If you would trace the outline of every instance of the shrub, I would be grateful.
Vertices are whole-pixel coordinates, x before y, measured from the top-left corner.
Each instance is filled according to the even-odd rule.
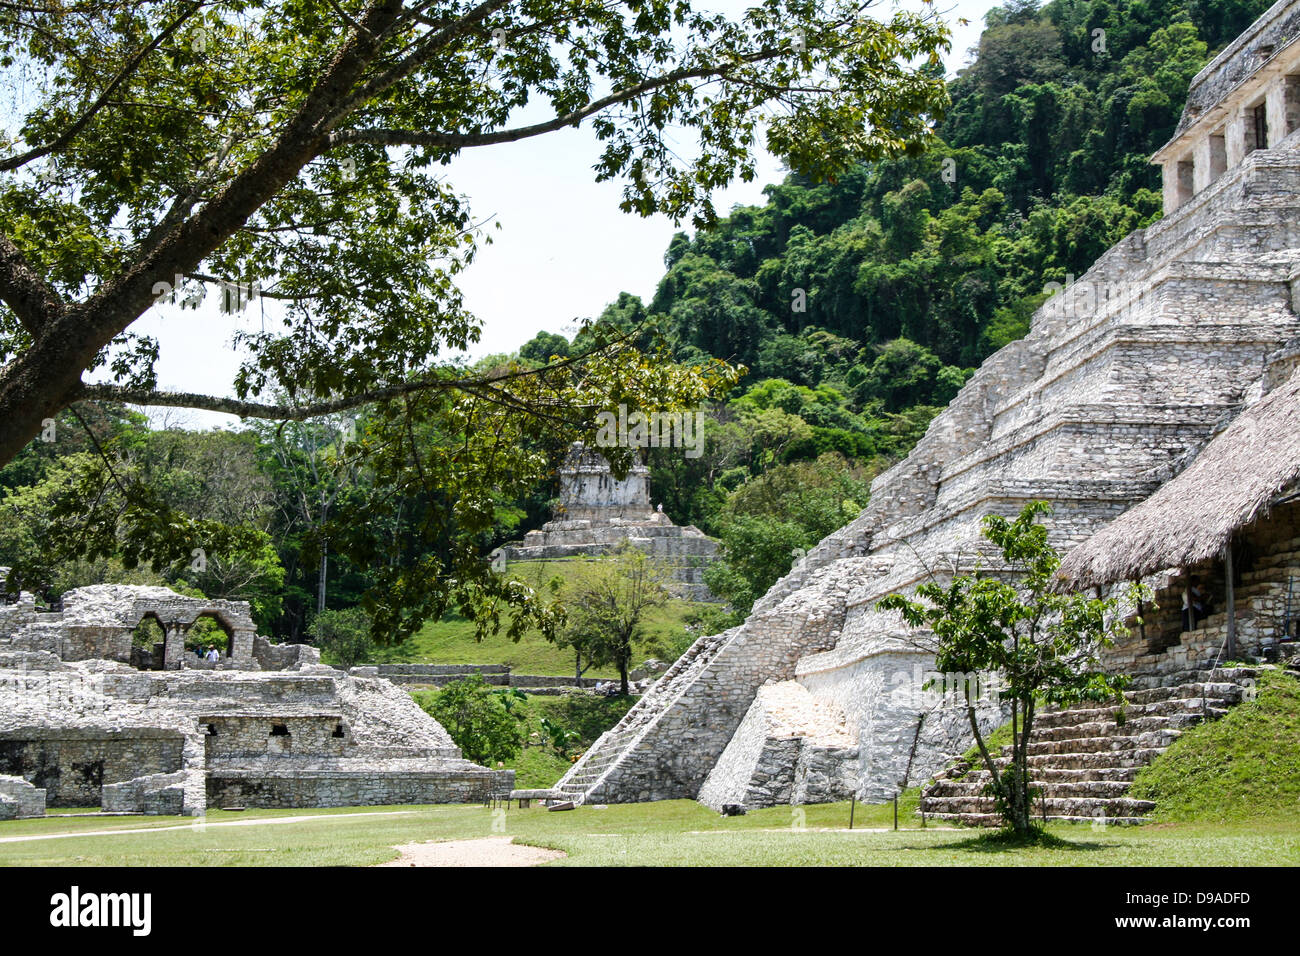
[[[467,759],[480,764],[514,759],[522,749],[524,737],[519,723],[508,713],[499,696],[492,691],[478,673],[449,684],[440,691],[424,698],[420,705],[443,726]]]

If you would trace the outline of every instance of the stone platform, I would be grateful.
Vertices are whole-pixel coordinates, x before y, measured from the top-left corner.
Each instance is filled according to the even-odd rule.
[[[676,526],[663,511],[651,507],[648,486],[649,469],[640,463],[634,465],[623,480],[615,479],[606,460],[597,451],[575,443],[560,470],[561,494],[553,518],[540,529],[528,532],[520,542],[507,544],[494,553],[508,568],[509,561],[565,559],[606,555],[625,543],[642,550],[670,574],[677,596],[698,601],[717,601],[703,580],[704,568],[718,557],[718,543],[693,526]]]

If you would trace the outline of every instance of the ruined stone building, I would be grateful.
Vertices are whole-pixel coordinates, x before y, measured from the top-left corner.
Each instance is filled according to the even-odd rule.
[[[883,800],[940,772],[972,742],[963,711],[918,691],[934,660],[898,616],[876,610],[877,601],[929,578],[997,564],[981,534],[981,518],[993,512],[1012,516],[1031,500],[1051,501],[1050,537],[1063,550],[1085,541],[1186,469],[1204,446],[1238,416],[1292,379],[1300,347],[1300,1],[1282,0],[1195,76],[1175,137],[1152,159],[1164,170],[1165,216],[1112,247],[1078,280],[1049,299],[1033,317],[1029,335],[988,358],[906,458],[873,482],[870,504],[854,522],[826,538],[762,598],[742,626],[698,641],[637,705],[572,768],[557,787],[569,798],[601,802],[695,797],[709,805],[795,803],[848,797]],[[1136,766],[1176,737],[1192,702],[1240,700],[1241,688],[1214,665],[1222,656],[1222,630],[1184,631],[1175,614],[1174,633],[1139,636],[1112,656],[1111,666],[1135,674],[1152,710],[1142,727],[1118,730],[1112,713],[1045,719],[1043,741],[1030,744],[1047,780],[1061,781],[1051,815],[1084,816],[1096,809],[1127,820],[1147,810],[1123,797]],[[1290,608],[1278,595],[1297,567],[1300,540],[1282,528],[1262,545],[1256,590],[1238,604],[1243,654],[1265,654],[1284,636]],[[1295,456],[1300,447],[1296,417],[1273,413],[1268,419]],[[1276,480],[1239,513],[1253,521],[1285,492]],[[976,795],[935,793],[956,813],[972,809]],[[1142,566],[1167,595],[1179,570]],[[1002,722],[992,704],[982,714],[988,727]],[[1250,454],[1236,457],[1238,468],[1251,469]]]
[[[30,593],[0,608],[0,817],[38,814],[46,807],[100,807],[104,810],[199,815],[208,807],[307,807],[476,801],[511,787],[514,771],[493,771],[465,760],[446,732],[403,691],[384,679],[351,676],[321,664],[315,647],[276,644],[258,635],[246,602],[189,599],[166,588],[99,584],[65,593],[61,611],[39,611]],[[203,617],[213,617],[227,634],[227,649],[219,662],[209,662],[184,649],[185,632]],[[154,660],[160,669],[142,669],[132,633],[146,619],[156,620],[166,637]]]
[[[560,467],[560,497],[552,519],[539,530],[528,532],[520,543],[506,545],[497,553],[507,561],[558,559],[609,554],[623,542],[645,551],[655,563],[667,569],[679,596],[693,600],[716,601],[703,579],[704,568],[717,557],[718,544],[693,526],[676,526],[662,510],[651,506],[649,487],[649,467],[637,461],[622,480],[615,478],[606,459],[596,451],[576,442]]]

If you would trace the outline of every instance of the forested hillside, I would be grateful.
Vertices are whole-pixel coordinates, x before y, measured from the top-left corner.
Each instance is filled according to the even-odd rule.
[[[616,323],[642,322],[662,333],[682,360],[713,356],[744,364],[750,371],[727,406],[715,409],[706,454],[693,461],[663,451],[652,454],[654,490],[676,521],[693,522],[724,539],[732,560],[714,572],[714,586],[743,608],[790,566],[792,550],[809,547],[865,506],[869,477],[906,452],[985,356],[1024,334],[1048,283],[1081,274],[1107,247],[1160,215],[1159,173],[1147,159],[1173,132],[1191,79],[1209,57],[1269,7],[1268,0],[1059,0],[1040,7],[1032,0],[1015,0],[988,13],[975,60],[949,84],[951,106],[939,129],[940,144],[921,156],[861,167],[834,183],[814,184],[794,176],[766,189],[766,205],[734,209],[713,231],[675,235],[665,255],[665,274],[649,304],[624,293],[603,316]],[[558,336],[541,336],[523,350],[539,358],[553,350]]]

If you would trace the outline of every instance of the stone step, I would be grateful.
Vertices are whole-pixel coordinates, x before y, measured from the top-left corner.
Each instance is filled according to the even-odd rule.
[[[1035,804],[1035,818],[1112,824],[1141,823],[1155,804],[1127,796],[1137,772],[1161,754],[1188,726],[1221,716],[1244,695],[1243,681],[1258,678],[1258,668],[1242,667],[1192,666],[1185,673],[1157,675],[1163,684],[1129,691],[1123,724],[1118,722],[1119,706],[1087,704],[1039,715],[1026,752],[1032,787],[1039,791]],[[979,760],[972,765],[963,759],[938,776],[922,795],[921,810],[929,818],[973,825],[1001,825],[992,797],[986,794],[991,775]],[[1004,746],[993,762],[1000,774],[1010,763],[1010,746]]]
[[[1179,737],[1181,732],[1175,729],[1167,729],[1129,735],[1099,736],[1059,740],[1035,741],[1031,739],[1026,748],[1026,752],[1030,757],[1042,755],[1080,755],[1125,753],[1151,749],[1160,750],[1166,747]],[[1010,746],[1004,748],[1004,755],[1009,754]]]
[[[1059,797],[1055,798],[1035,799],[1033,803],[1035,815],[1045,813],[1049,816],[1076,816],[1090,819],[1103,815],[1110,817],[1143,817],[1155,809],[1155,802],[1125,797]],[[959,814],[985,814],[994,812],[994,801],[992,797],[955,796],[951,797],[924,797],[923,803],[926,813]]]
[[[1227,710],[1221,698],[1204,699],[1198,696],[1190,698],[1170,698],[1145,704],[1129,706],[1126,712],[1126,723],[1139,719],[1159,716],[1176,717],[1190,714],[1219,716]],[[1040,714],[1035,718],[1034,732],[1051,729],[1105,721],[1113,723],[1120,710],[1117,706],[1101,708],[1072,709]]]
[[[1170,689],[1182,684],[1205,682],[1198,675],[1207,671],[1214,663],[1213,659],[1198,663],[1190,662],[1187,670],[1180,672],[1170,672],[1169,667],[1169,659],[1166,653],[1158,653],[1138,658],[1127,670],[1130,677],[1128,696],[1152,689]]]
[[[1131,782],[1139,770],[1139,766],[1115,767],[1103,767],[1079,769],[1068,769],[1056,767],[1038,766],[1033,773],[1034,778],[1048,785],[1053,784],[1091,782]],[[986,769],[977,772],[987,775]]]
[[[1142,765],[1089,767],[1083,768],[1068,768],[1040,765],[1032,769],[1032,778],[1047,783],[1101,781],[1132,781]],[[946,779],[960,779],[977,778],[982,781],[987,781],[988,771],[981,766],[972,768],[962,778],[943,778]],[[1010,762],[1009,758],[995,757],[994,762],[1001,772]]]
[[[1048,798],[1083,797],[1119,798],[1126,796],[1131,785],[1131,780],[1061,782],[1053,783],[1033,778],[1030,786]],[[937,782],[926,791],[925,798],[965,796],[984,796],[989,782],[989,777],[986,770],[981,775],[969,774],[960,780],[944,781]]]
[[[1071,753],[1053,753],[1031,754],[1027,756],[1027,765],[1037,774],[1041,768],[1050,768],[1072,770],[1126,768],[1139,768],[1148,764],[1164,751],[1164,747],[1148,747],[1122,751]]]
[[[1202,698],[1235,702],[1239,701],[1244,691],[1240,683],[1226,681],[1203,681],[1184,683],[1171,687],[1155,687],[1131,691],[1125,695],[1131,704],[1144,704],[1175,699],[1187,700],[1192,699],[1198,700]],[[1253,672],[1248,676],[1243,667],[1241,675],[1253,677]]]
[[[1031,736],[1031,746],[1034,742],[1082,739],[1111,736],[1120,734],[1133,735],[1165,730],[1177,730],[1194,724],[1204,719],[1198,708],[1197,712],[1141,716],[1133,717],[1131,711],[1121,725],[1114,720],[1089,721],[1055,727],[1034,727]],[[1199,700],[1192,703],[1199,705]]]
[[[995,827],[1003,825],[1001,817],[992,813],[962,814],[950,813],[931,813],[927,811],[925,815],[926,820],[949,821],[970,826],[987,827]],[[1048,814],[1047,818],[1049,822],[1068,822],[1102,824],[1112,826],[1141,825],[1149,822],[1146,817],[1092,817],[1073,815],[1059,815]],[[1041,818],[1036,816],[1036,820]]]
[[[734,635],[734,629],[703,638],[696,642],[664,672],[647,693],[627,713],[617,725],[601,737],[555,786],[580,802],[614,765],[637,736],[677,699],[682,688],[690,686]]]

